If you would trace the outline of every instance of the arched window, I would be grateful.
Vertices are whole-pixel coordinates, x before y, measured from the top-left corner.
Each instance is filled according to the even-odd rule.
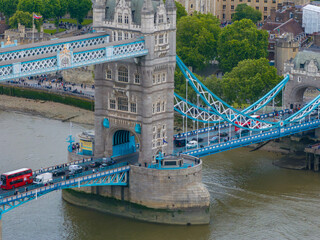
[[[128,82],[128,69],[126,67],[122,66],[120,68],[119,66],[118,73],[118,81],[123,82]]]

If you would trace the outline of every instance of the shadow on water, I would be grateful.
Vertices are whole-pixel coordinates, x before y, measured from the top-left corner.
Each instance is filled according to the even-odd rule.
[[[116,240],[119,239],[141,240],[145,239],[160,240],[169,239],[182,240],[192,240],[197,239],[202,240],[209,239],[210,233],[210,225],[192,226],[175,226],[169,225],[148,223],[98,212],[88,209],[72,205],[64,201],[63,204],[65,233],[66,231],[69,235],[64,239],[73,240],[97,240],[112,239]]]

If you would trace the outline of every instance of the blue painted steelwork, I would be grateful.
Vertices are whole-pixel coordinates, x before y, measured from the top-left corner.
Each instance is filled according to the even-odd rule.
[[[241,138],[218,144],[211,145],[206,147],[195,150],[187,151],[183,153],[185,154],[201,157],[237,148],[250,145],[252,144],[270,140],[275,139],[282,137],[309,130],[319,128],[320,124],[320,120],[315,120],[309,122],[281,128],[278,128],[274,130],[268,131],[263,133]]]
[[[20,193],[16,195],[12,196],[6,196],[3,194],[1,195],[0,204],[0,216],[5,213],[21,205],[53,191],[64,189],[80,187],[99,186],[107,186],[111,185],[118,186],[127,186],[127,177],[130,167],[125,163],[120,163],[122,164],[112,166],[115,168],[109,170],[105,169],[100,169],[100,173],[85,172],[81,174],[76,175],[75,179],[66,180],[56,179],[52,185],[46,186],[42,186],[32,185],[38,188],[31,190],[31,185],[28,192]]]
[[[39,55],[39,59],[33,60],[26,60],[22,61],[18,59],[15,63],[0,66],[0,81],[8,80],[10,79],[24,77],[62,70],[107,62],[136,57],[143,56],[148,54],[148,50],[144,48],[145,46],[144,40],[131,40],[133,41],[125,44],[112,45],[107,47],[101,48],[101,46],[91,46],[92,50],[79,51],[75,52],[66,49],[54,56],[43,58]]]
[[[232,107],[226,103],[214,94],[194,76],[192,72],[187,68],[181,60],[177,56],[176,60],[179,67],[187,80],[189,84],[204,102],[208,106],[212,109],[211,110],[221,117],[226,121],[240,128],[245,129],[250,129],[251,131],[255,131],[268,130],[278,126],[278,123],[270,122],[253,118],[246,114],[244,114],[238,110]]]
[[[175,93],[174,92],[175,100],[174,110],[194,121],[214,123],[224,122],[223,118],[219,117],[215,112],[209,110],[195,105]],[[247,114],[252,114],[256,112],[265,106],[273,99],[274,99],[283,88],[289,80],[289,74],[286,77],[263,97],[242,111],[240,112]]]
[[[113,153],[112,157],[116,157],[129,154],[136,152],[135,136],[134,135],[130,136],[131,135],[129,131],[125,130],[120,130],[116,131],[113,137]]]
[[[135,131],[137,134],[141,134],[141,125],[140,124],[136,124],[135,127]]]
[[[7,61],[24,58],[35,56],[40,56],[46,54],[56,53],[63,50],[64,46],[67,45],[68,49],[72,49],[74,50],[88,47],[93,46],[104,45],[109,42],[109,35],[104,33],[100,34],[93,34],[93,36],[89,34],[84,36],[79,36],[78,39],[73,40],[75,37],[60,39],[53,40],[39,43],[25,45],[22,49],[20,46],[7,48],[5,51],[0,51],[0,62]]]
[[[67,139],[68,144],[69,143],[68,147],[68,151],[71,152],[73,151],[72,146],[75,141],[75,138],[71,136],[73,135],[69,135]]]

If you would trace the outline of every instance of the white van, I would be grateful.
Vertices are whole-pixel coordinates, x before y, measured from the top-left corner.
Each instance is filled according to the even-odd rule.
[[[53,181],[52,174],[53,173],[44,173],[42,174],[41,174],[37,176],[36,177],[33,182],[36,184],[44,184],[51,183]]]
[[[70,164],[69,169],[70,174],[73,174],[82,173],[83,169],[81,166],[77,165],[71,165]]]

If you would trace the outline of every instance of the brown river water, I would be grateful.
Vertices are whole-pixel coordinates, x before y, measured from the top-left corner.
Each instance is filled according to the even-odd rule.
[[[102,239],[123,240],[196,240],[219,239],[320,239],[320,175],[311,171],[301,171],[282,169],[275,166],[271,163],[283,156],[279,154],[262,151],[250,152],[246,147],[210,156],[203,158],[203,180],[211,195],[211,221],[209,225],[199,226],[175,226],[147,223],[105,214],[71,205],[62,200],[60,191],[49,194],[18,207],[2,216],[3,232],[3,239],[26,240],[30,239],[41,240],[98,240]],[[69,123],[16,113],[0,112],[0,172],[26,167],[34,169],[66,162],[67,152],[67,144],[65,140],[69,132]],[[79,132],[83,127],[73,125],[72,134]]]

